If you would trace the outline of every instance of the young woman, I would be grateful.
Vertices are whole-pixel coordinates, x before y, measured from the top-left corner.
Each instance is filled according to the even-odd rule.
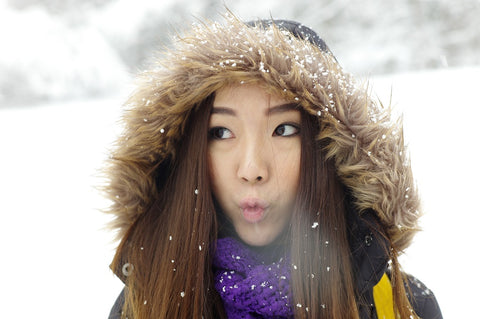
[[[390,120],[388,109],[379,108],[363,89],[357,88],[348,74],[343,71],[321,38],[310,29],[292,21],[262,21],[244,23],[228,15],[224,23],[200,24],[174,43],[174,48],[158,58],[156,67],[144,73],[125,115],[125,131],[111,157],[107,192],[113,203],[110,212],[116,216],[114,223],[121,241],[111,267],[126,286],[112,309],[111,318],[442,318],[434,296],[421,282],[401,272],[397,257],[410,243],[417,229],[419,203],[404,145],[401,123]]]

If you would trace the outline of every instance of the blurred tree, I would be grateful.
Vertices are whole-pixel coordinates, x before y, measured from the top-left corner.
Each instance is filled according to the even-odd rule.
[[[118,69],[122,69],[121,64],[132,74],[143,68],[155,51],[166,45],[171,37],[198,18],[211,18],[217,20],[226,7],[241,19],[250,20],[260,18],[288,19],[300,21],[318,32],[326,41],[344,68],[357,75],[366,75],[401,72],[413,70],[480,64],[480,0],[371,0],[367,1],[351,0],[260,0],[144,0],[140,1],[124,0],[4,0],[2,4],[7,10],[0,11],[0,34],[5,43],[0,59],[0,100],[21,99],[28,95],[47,99],[70,96],[74,87],[76,96],[101,93],[96,91],[107,90],[119,82]],[[93,74],[103,74],[104,84],[90,83]],[[12,89],[11,78],[24,82],[22,88]],[[64,77],[81,79],[82,87],[72,80],[66,81]],[[70,61],[65,65],[60,65],[57,61]],[[95,52],[90,62],[88,52]],[[32,81],[35,71],[38,81]],[[118,74],[109,78],[107,74]],[[108,65],[115,70],[108,70]]]
[[[81,0],[83,1],[75,0],[7,0],[9,7],[14,8],[19,10],[23,10],[29,7],[35,6],[39,6],[43,7],[51,13],[60,14],[83,7],[87,6],[92,7],[100,7],[116,0]]]

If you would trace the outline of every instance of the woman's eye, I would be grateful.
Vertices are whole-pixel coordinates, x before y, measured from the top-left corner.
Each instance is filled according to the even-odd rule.
[[[299,133],[299,129],[297,126],[290,124],[281,124],[276,128],[274,132],[274,136],[293,136],[298,134]]]
[[[209,130],[209,137],[213,139],[228,139],[233,137],[233,133],[228,129],[224,127],[214,127]]]

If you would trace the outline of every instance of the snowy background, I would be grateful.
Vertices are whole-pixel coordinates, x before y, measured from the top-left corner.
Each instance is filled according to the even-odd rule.
[[[113,234],[103,229],[109,218],[98,211],[108,204],[94,187],[100,183],[96,175],[107,155],[108,148],[120,130],[117,123],[123,102],[131,89],[132,75],[144,68],[152,51],[167,43],[167,37],[199,16],[217,18],[224,10],[222,1],[43,0],[0,0],[0,178],[0,235],[2,287],[0,294],[3,318],[105,318],[123,285],[107,269],[114,252]],[[417,276],[435,292],[446,318],[480,318],[476,306],[480,281],[477,275],[480,213],[477,201],[480,176],[478,165],[480,138],[477,121],[480,105],[477,95],[480,78],[480,1],[356,0],[316,1],[297,0],[294,6],[287,1],[225,1],[226,5],[243,19],[275,17],[299,20],[316,30],[323,36],[345,69],[363,78],[369,78],[375,92],[386,102],[393,93],[392,103],[404,117],[407,142],[410,146],[413,168],[422,196],[425,215],[422,219],[423,232],[417,236],[413,245],[402,258],[405,270]]]

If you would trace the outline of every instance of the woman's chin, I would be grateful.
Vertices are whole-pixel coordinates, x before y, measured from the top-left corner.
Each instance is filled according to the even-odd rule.
[[[267,246],[273,243],[279,234],[269,232],[264,230],[242,231],[237,230],[238,237],[246,244],[250,246],[259,247]]]

